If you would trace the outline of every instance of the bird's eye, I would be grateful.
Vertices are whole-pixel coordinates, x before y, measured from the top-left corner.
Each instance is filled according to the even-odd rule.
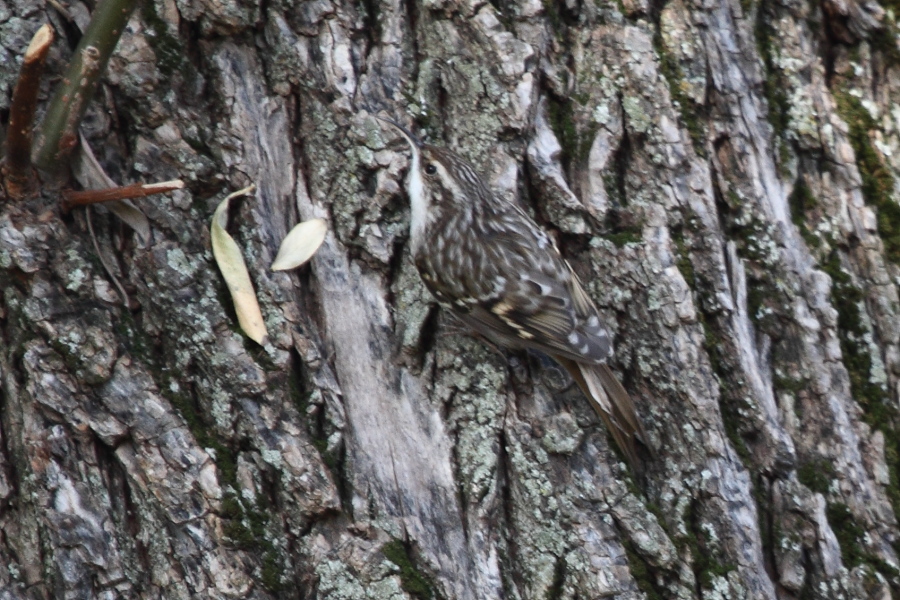
[[[425,173],[429,175],[433,175],[437,173],[437,166],[432,163],[426,165],[425,169]]]

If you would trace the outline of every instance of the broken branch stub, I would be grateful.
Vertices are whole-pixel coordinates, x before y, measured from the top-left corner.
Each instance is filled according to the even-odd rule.
[[[34,164],[43,170],[52,171],[67,157],[77,143],[79,125],[112,53],[136,4],[136,0],[103,0],[96,8],[82,38],[73,54],[70,64],[48,107],[46,114],[35,138]]]
[[[10,116],[7,134],[7,152],[2,174],[6,190],[11,199],[16,200],[23,198],[27,194],[31,171],[32,130],[40,82],[46,58],[54,39],[54,33],[50,24],[44,24],[34,35],[25,53],[10,107]]]
[[[94,190],[85,190],[81,191],[67,190],[63,192],[62,210],[67,211],[75,207],[121,200],[140,198],[185,188],[182,180],[172,180],[170,181],[148,184],[137,183],[125,186]]]

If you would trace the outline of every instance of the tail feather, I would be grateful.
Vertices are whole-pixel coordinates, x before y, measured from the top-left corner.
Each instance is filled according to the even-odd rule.
[[[627,424],[627,428],[646,446],[648,439],[641,420],[637,413],[632,399],[608,365],[602,364],[595,366],[582,365],[582,370],[589,370],[598,376],[601,381],[603,388],[610,397],[614,409],[619,420],[623,423]]]
[[[641,462],[638,455],[637,440],[647,446],[647,435],[630,396],[606,364],[595,365],[578,363],[569,359],[554,357],[571,375],[604,423],[632,468],[637,471]]]

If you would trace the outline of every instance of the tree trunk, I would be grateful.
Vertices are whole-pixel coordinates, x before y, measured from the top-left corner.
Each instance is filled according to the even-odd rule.
[[[62,214],[49,182],[39,199],[1,207],[2,346],[0,360],[0,598],[633,599],[891,598],[900,596],[897,511],[900,507],[900,319],[900,212],[896,176],[900,163],[900,52],[893,10],[854,0],[689,2],[496,0],[485,2],[312,1],[152,0],[133,15],[83,129],[108,173],[119,183],[184,178],[187,190],[137,202],[152,222],[152,239],[142,240],[103,208]],[[654,452],[640,473],[629,473],[579,391],[541,357],[501,352],[468,335],[433,305],[408,256],[407,150],[372,114],[403,121],[431,142],[452,148],[476,164],[500,194],[522,203],[553,235],[599,307],[615,340],[614,367],[639,406]],[[231,207],[231,230],[244,250],[270,335],[263,348],[244,337],[209,246],[212,211],[226,194],[254,182],[258,191]],[[5,120],[17,64],[31,34],[48,18],[61,34],[48,68],[61,74],[77,29],[54,10],[25,0],[0,0],[0,114]],[[274,274],[268,268],[283,237],[296,221],[325,217],[331,231],[308,267]],[[82,26],[90,8],[77,2],[68,8]]]

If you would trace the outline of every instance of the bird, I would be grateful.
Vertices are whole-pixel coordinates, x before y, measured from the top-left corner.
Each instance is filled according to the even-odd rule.
[[[440,304],[476,332],[497,345],[512,350],[535,350],[550,356],[569,373],[605,425],[632,468],[639,464],[638,444],[646,446],[648,438],[633,401],[608,365],[614,347],[597,309],[568,262],[561,255],[553,239],[517,204],[492,192],[471,163],[447,148],[426,144],[393,120],[375,117],[396,129],[410,146],[411,158],[405,184],[411,207],[409,243],[413,260],[426,287]]]

